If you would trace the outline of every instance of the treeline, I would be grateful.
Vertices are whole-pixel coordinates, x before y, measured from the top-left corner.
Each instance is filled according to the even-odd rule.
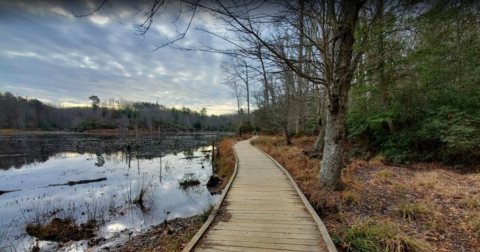
[[[223,63],[224,83],[230,86],[237,100],[238,108],[244,116],[244,128],[259,127],[263,132],[284,133],[287,143],[294,134],[319,134],[313,150],[321,151],[325,143],[332,149],[326,153],[341,154],[343,150],[338,145],[343,137],[350,142],[350,153],[367,159],[380,154],[395,163],[406,163],[414,161],[441,161],[462,165],[478,164],[480,154],[480,4],[474,1],[459,1],[437,0],[433,1],[367,1],[357,10],[354,4],[344,0],[335,7],[306,1],[291,2],[283,1],[267,12],[248,15],[241,12],[231,15],[247,24],[243,26],[233,23],[226,26],[238,34],[238,41],[243,45],[235,50],[236,55],[227,57]],[[355,24],[352,28],[354,43],[350,48],[346,44],[350,38],[348,22]],[[350,21],[341,20],[358,10],[358,17],[352,16]],[[266,25],[249,26],[253,23],[261,23]]]
[[[153,131],[229,131],[234,129],[237,115],[212,115],[208,116],[205,108],[200,111],[194,111],[185,107],[180,109],[168,108],[158,104],[145,102],[134,102],[123,100],[116,100],[112,98],[107,101],[102,101],[96,96],[91,96],[92,107],[59,107],[45,104],[36,99],[28,99],[20,96],[16,96],[9,92],[0,93],[0,129],[14,129],[31,130],[35,129],[48,130],[62,130],[83,132],[88,130],[105,129],[122,129],[126,128]]]

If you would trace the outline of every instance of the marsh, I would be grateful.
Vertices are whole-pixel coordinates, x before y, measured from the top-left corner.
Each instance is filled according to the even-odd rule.
[[[43,249],[58,249],[60,244],[50,241],[39,241],[25,232],[26,224],[44,224],[56,218],[73,220],[79,226],[94,219],[98,224],[97,237],[107,238],[113,244],[123,241],[136,233],[147,230],[152,226],[173,218],[193,216],[202,213],[205,208],[215,203],[219,196],[210,194],[205,185],[212,174],[211,151],[211,141],[218,138],[217,134],[183,135],[173,134],[161,137],[145,135],[131,139],[110,135],[74,134],[65,133],[57,134],[16,134],[0,136],[0,191],[6,192],[0,196],[1,227],[0,240],[0,251],[28,251],[34,246],[39,246]],[[179,182],[187,176],[194,177],[200,181],[200,185],[184,188],[179,186]],[[79,251],[87,248],[88,242],[71,242]]]

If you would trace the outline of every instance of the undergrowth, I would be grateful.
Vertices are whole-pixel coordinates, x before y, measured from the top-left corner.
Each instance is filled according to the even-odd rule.
[[[336,241],[349,251],[355,252],[368,251],[375,251],[396,252],[400,251],[409,252],[415,252],[430,251],[429,245],[420,240],[411,237],[403,233],[396,224],[385,221],[375,221],[372,219],[367,219],[363,220],[357,220],[353,226],[344,226],[342,231],[343,233],[342,238],[336,237]]]
[[[323,188],[318,180],[321,160],[307,157],[304,151],[310,150],[316,137],[298,137],[292,139],[293,145],[288,147],[283,137],[277,136],[262,136],[252,143],[270,155],[286,168],[323,221],[336,243],[338,250],[343,252],[354,251],[391,251],[398,252],[423,251],[480,251],[480,224],[478,188],[480,176],[477,172],[465,173],[439,163],[417,163],[402,167],[391,166],[384,164],[389,160],[381,155],[365,160],[357,159],[351,160],[345,159],[346,166],[342,171],[342,179],[345,186],[344,191],[333,191]]]

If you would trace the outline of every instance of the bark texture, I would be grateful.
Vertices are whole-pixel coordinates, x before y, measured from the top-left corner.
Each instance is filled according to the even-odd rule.
[[[353,61],[353,48],[355,41],[354,34],[358,18],[359,12],[365,1],[351,1],[343,0],[339,6],[339,14],[337,20],[335,9],[335,5],[334,1],[329,1],[328,11],[330,20],[329,29],[331,29],[333,36],[332,40],[327,44],[328,48],[324,53],[324,60],[327,64],[326,65],[327,94],[328,100],[325,144],[319,179],[323,186],[339,190],[343,188],[341,177],[341,171],[343,167],[343,161],[344,143],[346,135],[346,117],[348,101],[348,94],[355,69],[355,65]],[[330,41],[328,37],[323,41]]]
[[[346,109],[342,109],[335,111],[327,110],[327,122],[325,128],[325,145],[324,147],[320,173],[320,179],[323,185],[328,187],[332,187],[335,189],[342,189],[343,187],[341,177],[341,171],[343,164],[344,143],[346,132]]]

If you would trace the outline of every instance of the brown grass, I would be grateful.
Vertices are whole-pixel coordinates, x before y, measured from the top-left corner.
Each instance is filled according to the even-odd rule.
[[[222,181],[221,190],[225,187],[234,171],[236,161],[235,160],[235,156],[233,146],[236,142],[247,139],[251,138],[251,135],[245,134],[240,137],[232,137],[224,138],[221,142],[219,146],[219,155],[216,157],[214,166],[218,168],[217,175]]]
[[[187,188],[188,187],[200,185],[200,181],[198,179],[194,178],[192,179],[188,179],[179,181],[179,186],[183,188]]]
[[[41,240],[60,242],[76,241],[83,240],[91,238],[95,236],[95,230],[97,226],[96,221],[91,221],[87,223],[80,226],[76,225],[74,220],[68,219],[62,219],[55,218],[51,222],[44,224],[39,224],[31,223],[27,224],[26,229],[26,233]]]
[[[423,217],[428,212],[426,208],[418,204],[410,203],[402,203],[396,207],[395,210],[405,219],[409,221],[416,221]]]
[[[342,174],[342,180],[347,185],[343,192],[330,191],[322,188],[317,179],[321,161],[317,159],[310,159],[301,152],[311,149],[316,137],[305,137],[293,138],[293,146],[287,146],[283,138],[276,136],[261,136],[254,144],[274,158],[287,169],[324,222],[335,241],[339,251],[348,251],[356,238],[362,239],[362,232],[372,232],[379,235],[375,230],[383,227],[371,224],[359,226],[358,221],[368,217],[380,223],[388,223],[394,226],[398,236],[392,235],[388,241],[378,242],[378,250],[356,250],[360,251],[480,251],[480,217],[478,213],[480,206],[480,173],[460,173],[455,170],[437,163],[420,163],[405,167],[397,167],[385,165],[383,156],[378,156],[368,161],[362,160],[346,160],[347,165]],[[361,233],[355,233],[354,227],[360,228]],[[355,236],[348,237],[349,233]]]
[[[468,223],[470,229],[478,235],[480,235],[480,214],[478,214],[472,218]]]

